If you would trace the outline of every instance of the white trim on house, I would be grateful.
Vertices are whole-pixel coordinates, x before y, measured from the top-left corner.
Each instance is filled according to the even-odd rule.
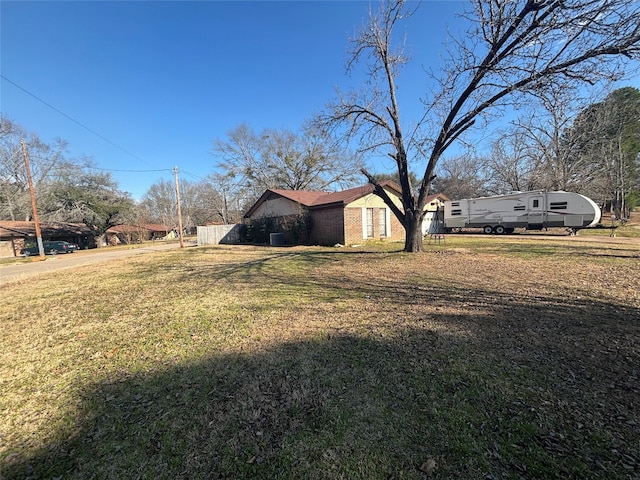
[[[391,211],[389,208],[385,207],[386,223],[386,237],[390,237],[392,236],[391,227]]]
[[[376,220],[375,213],[375,208],[371,207],[362,207],[362,236],[363,240],[375,239],[375,224]],[[368,234],[368,219],[369,221],[368,214],[370,209],[372,214],[371,223],[372,234],[370,237]]]

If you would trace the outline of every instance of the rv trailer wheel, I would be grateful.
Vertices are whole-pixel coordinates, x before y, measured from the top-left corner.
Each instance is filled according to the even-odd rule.
[[[496,225],[493,230],[495,234],[501,235],[505,233],[505,228],[501,225]]]
[[[483,231],[485,234],[489,234],[493,233],[493,228],[489,225],[483,227]]]

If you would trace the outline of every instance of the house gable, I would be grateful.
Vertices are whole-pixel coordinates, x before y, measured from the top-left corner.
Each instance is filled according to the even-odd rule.
[[[277,195],[272,195],[259,204],[251,213],[251,218],[280,217],[291,215],[296,215],[303,212],[304,206],[293,200]]]
[[[373,193],[370,193],[351,202],[344,207],[347,208],[388,208],[386,204],[382,198]],[[391,193],[390,197],[400,209],[402,205],[401,199],[395,195]]]
[[[318,192],[296,191],[269,189],[261,196],[247,212],[243,217],[248,219],[252,218],[281,217],[291,215],[296,215],[302,213],[320,197],[325,197],[330,194],[323,192]]]

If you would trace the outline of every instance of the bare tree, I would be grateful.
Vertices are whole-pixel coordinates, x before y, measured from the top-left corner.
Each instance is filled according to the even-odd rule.
[[[451,49],[441,72],[432,75],[434,93],[425,102],[425,115],[405,138],[396,94],[398,73],[407,58],[392,42],[393,27],[412,14],[406,9],[404,0],[387,0],[377,13],[370,13],[369,22],[353,42],[348,70],[362,60],[366,61],[367,89],[340,95],[322,122],[347,125],[349,135],[358,135],[363,151],[384,150],[395,160],[402,189],[402,208],[398,208],[374,177],[363,169],[364,174],[405,228],[405,251],[421,252],[423,239],[421,228],[427,196],[438,162],[445,151],[476,123],[508,106],[517,106],[531,93],[569,88],[581,83],[594,84],[601,81],[619,78],[630,60],[637,60],[640,53],[640,3],[624,0],[472,0],[473,7],[462,16],[470,23],[464,38],[452,38]],[[423,177],[417,192],[413,192],[408,178],[409,161],[426,160]]]
[[[580,191],[586,179],[586,172],[577,150],[580,144],[572,127],[575,116],[582,103],[574,91],[560,90],[542,91],[531,94],[533,102],[494,142],[487,166],[491,179],[491,192],[496,193],[540,189]]]
[[[220,174],[212,174],[206,178],[206,195],[203,195],[202,202],[206,207],[209,213],[213,215],[212,220],[221,221],[225,224],[238,223],[241,221],[242,200],[243,198],[242,193],[238,187],[234,182],[233,176]]]
[[[175,183],[167,180],[159,180],[151,185],[143,197],[140,203],[140,207],[146,212],[145,215],[149,220],[162,224],[165,228],[168,231],[176,227],[177,223],[177,208]]]
[[[39,200],[46,191],[47,178],[55,168],[68,164],[63,157],[66,146],[66,142],[56,139],[52,145],[43,142],[37,135],[26,131],[23,127],[0,115],[0,217],[11,220],[28,219],[32,216],[30,198],[25,166],[22,151],[21,142],[24,138],[30,160],[30,167],[33,182],[36,188],[36,195]]]
[[[486,188],[488,181],[485,170],[487,160],[474,154],[470,153],[469,154],[444,160],[438,165],[438,177],[434,179],[433,186],[435,191],[443,193],[452,199],[457,199],[481,196],[487,193]]]
[[[325,131],[308,127],[301,135],[286,129],[266,129],[257,135],[248,125],[243,124],[229,131],[227,140],[218,139],[214,141],[212,154],[220,158],[217,166],[238,185],[242,185],[256,197],[269,188],[277,188],[295,190],[311,189],[322,190],[336,186],[347,186],[352,184],[361,165],[357,156],[347,151],[342,144]]]
[[[490,154],[485,163],[488,178],[487,187],[490,194],[502,194],[514,191],[525,191],[539,188],[537,181],[539,174],[540,164],[536,149],[534,149],[526,132],[516,125],[501,133],[499,137],[493,142]]]

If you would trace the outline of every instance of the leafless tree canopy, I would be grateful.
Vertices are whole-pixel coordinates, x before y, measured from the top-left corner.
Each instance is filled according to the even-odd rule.
[[[55,168],[64,162],[63,155],[67,143],[58,139],[52,144],[45,143],[36,135],[27,131],[22,127],[4,116],[0,116],[0,218],[15,220],[25,220],[31,217],[31,205],[21,142],[24,138],[30,161],[30,168],[34,184],[39,185],[38,196],[45,193],[46,189],[45,181]]]
[[[258,134],[245,123],[229,131],[226,139],[215,139],[212,152],[219,160],[218,165],[226,177],[250,192],[259,195],[269,188],[276,188],[294,190],[310,189],[323,190],[338,186],[352,185],[360,165],[359,157],[352,152],[348,152],[339,141],[324,131],[310,128],[299,134],[286,129],[266,129]]]
[[[475,0],[463,15],[469,27],[464,37],[451,39],[448,54],[441,71],[431,72],[432,90],[424,101],[425,115],[405,136],[396,94],[397,72],[406,61],[401,43],[394,44],[392,33],[399,22],[411,16],[403,0],[384,1],[379,11],[371,14],[369,23],[352,43],[350,69],[363,62],[369,80],[362,91],[342,93],[330,107],[322,122],[346,125],[348,134],[359,136],[362,150],[384,149],[396,162],[403,191],[403,211],[399,211],[377,184],[377,191],[403,224],[407,233],[405,249],[410,251],[422,250],[421,223],[427,194],[438,162],[445,151],[476,123],[506,106],[518,107],[529,94],[575,88],[579,85],[619,79],[640,54],[640,3],[626,0]],[[408,180],[408,162],[426,158],[426,165],[420,187],[415,195]],[[375,186],[375,178],[367,172],[363,172]]]
[[[488,182],[486,171],[487,159],[471,153],[465,155],[448,158],[439,164],[437,175],[433,182],[434,191],[441,192],[445,192],[448,197],[452,199],[472,198],[485,195],[488,193],[486,189]]]
[[[572,191],[585,194],[604,207],[610,207],[616,216],[626,217],[628,208],[627,196],[632,195],[631,206],[635,205],[635,193],[640,188],[640,91],[630,86],[612,91],[602,100],[581,100],[557,91],[538,96],[541,106],[527,116],[522,116],[494,142],[491,156],[487,159],[486,168],[490,181],[488,185],[491,193],[503,193],[510,190],[524,190],[539,189]]]

